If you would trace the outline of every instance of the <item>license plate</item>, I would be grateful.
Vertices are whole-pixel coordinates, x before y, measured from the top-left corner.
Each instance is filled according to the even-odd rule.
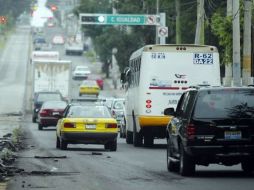
[[[57,112],[53,112],[52,115],[59,115],[61,113]]]
[[[96,125],[92,124],[89,124],[85,125],[86,129],[96,129]]]
[[[242,136],[241,131],[225,131],[224,136],[225,134],[225,139],[230,140],[237,140],[242,138]]]

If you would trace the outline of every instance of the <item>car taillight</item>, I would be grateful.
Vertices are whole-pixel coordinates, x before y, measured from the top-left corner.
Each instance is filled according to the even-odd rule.
[[[186,131],[187,129],[186,133],[187,131],[187,138],[190,139],[194,139],[196,131],[196,129],[194,124],[190,124],[190,122],[187,126]]]
[[[111,124],[107,124],[106,127],[107,128],[117,128],[117,124],[115,123]]]
[[[73,123],[64,123],[64,128],[75,128],[75,124]]]
[[[47,116],[49,114],[49,110],[45,109],[41,109],[39,112],[40,116]]]

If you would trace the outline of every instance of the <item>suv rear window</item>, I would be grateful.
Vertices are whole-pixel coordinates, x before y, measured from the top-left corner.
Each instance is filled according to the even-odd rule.
[[[194,111],[194,117],[197,118],[254,118],[254,89],[217,89],[215,90],[207,90],[199,92]]]

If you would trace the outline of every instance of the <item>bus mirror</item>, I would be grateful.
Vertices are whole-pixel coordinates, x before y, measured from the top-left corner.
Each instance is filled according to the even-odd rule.
[[[125,73],[121,73],[121,78],[120,76],[121,83],[125,83],[126,81],[126,77]]]

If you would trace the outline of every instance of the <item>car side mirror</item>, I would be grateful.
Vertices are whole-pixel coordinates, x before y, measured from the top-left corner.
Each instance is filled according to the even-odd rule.
[[[175,113],[174,108],[167,108],[165,109],[164,110],[164,115],[168,115],[175,116]]]

